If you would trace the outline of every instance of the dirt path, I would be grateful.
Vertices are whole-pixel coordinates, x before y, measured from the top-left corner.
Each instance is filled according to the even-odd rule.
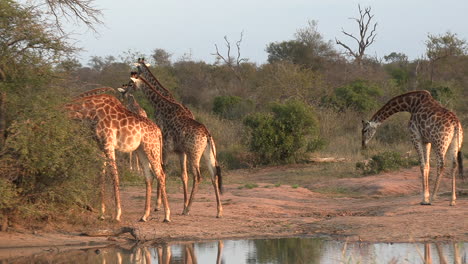
[[[468,241],[468,197],[464,195],[460,196],[455,207],[449,207],[449,196],[442,196],[431,206],[420,206],[420,189],[419,168],[361,178],[341,179],[328,184],[320,183],[310,185],[308,189],[300,187],[296,188],[286,185],[279,186],[258,182],[258,187],[250,189],[233,184],[227,185],[223,196],[224,218],[216,219],[216,206],[212,187],[207,184],[203,185],[192,208],[191,216],[181,216],[183,197],[181,193],[173,191],[169,193],[172,216],[172,223],[162,223],[163,216],[162,212],[153,212],[149,222],[143,223],[137,222],[143,211],[144,195],[144,187],[127,187],[122,190],[123,206],[123,220],[121,224],[107,223],[111,227],[129,226],[135,228],[141,239],[161,241],[185,241],[302,236],[324,235],[351,241],[382,242],[412,242],[442,240]],[[54,232],[18,233],[14,232],[0,233],[0,257],[2,248],[14,246],[35,246],[74,245],[89,246],[93,245],[125,242],[132,236],[126,235],[115,238],[78,236],[81,230],[74,232]],[[350,197],[317,193],[311,190],[324,187],[344,188],[358,194]],[[442,192],[449,190],[449,182],[446,178],[442,188]],[[235,172],[226,177],[236,177]]]

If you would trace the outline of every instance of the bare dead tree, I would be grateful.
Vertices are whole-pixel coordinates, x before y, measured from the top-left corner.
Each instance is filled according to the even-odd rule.
[[[349,18],[358,22],[359,30],[359,36],[357,37],[352,34],[347,32],[342,29],[342,33],[351,38],[355,40],[358,44],[358,50],[356,51],[352,49],[347,45],[335,38],[337,44],[342,46],[348,51],[350,55],[354,57],[358,65],[362,67],[362,61],[366,50],[375,40],[377,23],[374,23],[371,27],[371,22],[375,15],[371,15],[371,7],[366,7],[363,11],[360,5],[358,5],[359,13],[361,15],[357,18]]]
[[[235,58],[231,56],[231,44],[227,38],[227,36],[223,36],[226,44],[227,50],[227,56],[223,56],[219,51],[217,44],[215,44],[216,52],[217,53],[212,53],[212,55],[216,56],[218,60],[222,60],[233,72],[238,79],[242,81],[242,78],[239,72],[239,68],[242,62],[246,62],[248,60],[245,58],[241,58],[240,46],[243,39],[243,31],[242,31],[239,39],[236,43],[237,55]]]

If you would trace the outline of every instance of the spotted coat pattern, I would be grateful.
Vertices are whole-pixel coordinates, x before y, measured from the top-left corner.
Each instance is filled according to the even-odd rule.
[[[463,131],[461,123],[455,114],[442,106],[439,102],[434,99],[428,91],[415,91],[396,96],[390,100],[372,116],[371,121],[363,122],[362,139],[363,148],[375,133],[377,127],[389,117],[394,114],[400,112],[407,112],[411,113],[409,124],[409,129],[412,142],[419,156],[422,177],[423,193],[423,199],[421,204],[425,205],[430,204],[435,197],[444,171],[446,154],[447,154],[452,166],[452,192],[451,205],[455,205],[456,196],[455,187],[455,168],[459,166],[459,173],[462,174],[461,153],[460,152],[463,140]],[[429,161],[431,146],[434,150],[436,155],[437,165],[437,174],[436,181],[431,198],[429,194]]]
[[[211,175],[211,179],[215,192],[217,204],[217,217],[222,217],[222,207],[220,198],[221,184],[221,172],[216,160],[216,150],[214,141],[207,128],[199,122],[193,119],[182,105],[165,97],[142,76],[133,73],[132,78],[135,82],[131,89],[141,89],[152,104],[155,111],[155,115],[156,121],[162,128],[164,136],[170,139],[173,145],[172,148],[178,154],[181,168],[181,178],[183,183],[184,199],[184,207],[183,214],[189,214],[190,209],[199,185],[201,179],[200,166],[200,161],[203,156]],[[189,199],[188,192],[188,185],[187,162],[188,161],[194,179],[191,193]]]
[[[71,118],[84,120],[84,119],[93,121],[96,135],[109,163],[114,182],[114,186],[116,209],[116,220],[120,221],[121,211],[121,207],[119,187],[119,179],[115,157],[115,150],[123,152],[129,152],[136,151],[141,160],[141,164],[145,173],[146,185],[146,195],[145,212],[141,219],[142,221],[146,221],[149,216],[153,177],[153,171],[161,188],[161,193],[165,210],[165,221],[170,221],[170,212],[165,189],[165,174],[162,168],[162,135],[161,131],[157,125],[148,119],[132,112],[125,108],[119,100],[113,96],[104,94],[79,97],[64,106]],[[104,172],[102,178],[101,194],[104,196]],[[104,216],[105,210],[104,199],[103,197],[101,211]]]

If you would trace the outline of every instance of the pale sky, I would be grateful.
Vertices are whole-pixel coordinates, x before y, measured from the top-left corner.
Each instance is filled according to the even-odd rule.
[[[381,58],[394,51],[405,53],[411,60],[423,56],[428,33],[438,35],[449,31],[457,34],[459,38],[468,40],[468,0],[376,0],[372,1],[336,0],[289,0],[285,1],[275,0],[238,0],[234,1],[216,0],[142,0],[138,1],[96,0],[95,5],[103,11],[105,25],[98,27],[98,34],[74,28],[80,34],[75,36],[78,45],[86,50],[80,54],[80,60],[85,66],[91,56],[118,56],[129,50],[150,55],[155,48],[161,48],[173,54],[172,59],[176,60],[186,53],[192,53],[192,60],[202,60],[210,63],[214,62],[215,43],[219,46],[221,54],[225,54],[224,35],[233,43],[239,39],[240,33],[245,32],[241,47],[241,56],[259,64],[265,63],[267,58],[266,47],[270,42],[292,40],[297,29],[306,27],[308,20],[318,20],[318,30],[326,40],[332,40],[336,37],[350,46],[356,47],[355,42],[341,33],[341,29],[357,34],[357,23],[349,18],[358,16],[358,3],[362,7],[371,6],[374,19],[378,24],[376,41],[368,50],[367,54]]]

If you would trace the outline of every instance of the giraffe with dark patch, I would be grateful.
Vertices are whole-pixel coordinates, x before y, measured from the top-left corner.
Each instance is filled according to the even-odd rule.
[[[222,206],[220,198],[220,193],[222,189],[222,185],[221,170],[216,159],[216,149],[214,141],[209,131],[204,125],[190,117],[184,107],[175,101],[168,99],[160,93],[143,77],[133,72],[131,78],[135,83],[129,87],[129,92],[138,89],[142,90],[145,95],[152,104],[155,111],[156,122],[162,127],[163,134],[173,142],[173,150],[178,154],[181,168],[181,178],[183,183],[184,199],[184,207],[183,214],[188,215],[201,179],[200,166],[200,161],[202,157],[205,159],[211,178],[215,193],[217,205],[217,217],[222,217]],[[188,184],[187,161],[190,167],[193,177],[193,185],[190,197],[188,195]]]
[[[362,138],[362,145],[364,149],[370,140],[374,135],[378,126],[393,114],[400,112],[409,112],[411,115],[409,123],[409,129],[412,143],[418,153],[422,178],[422,205],[429,205],[436,197],[441,178],[444,172],[446,156],[448,153],[448,159],[451,165],[452,185],[452,193],[450,205],[454,206],[456,203],[456,169],[458,166],[458,171],[461,177],[463,176],[462,155],[461,150],[463,139],[463,128],[457,116],[434,99],[428,91],[413,91],[395,97],[391,99],[380,109],[375,113],[369,121],[363,121]],[[430,151],[432,146],[436,154],[437,168],[437,175],[432,195],[430,197],[429,188]]]

